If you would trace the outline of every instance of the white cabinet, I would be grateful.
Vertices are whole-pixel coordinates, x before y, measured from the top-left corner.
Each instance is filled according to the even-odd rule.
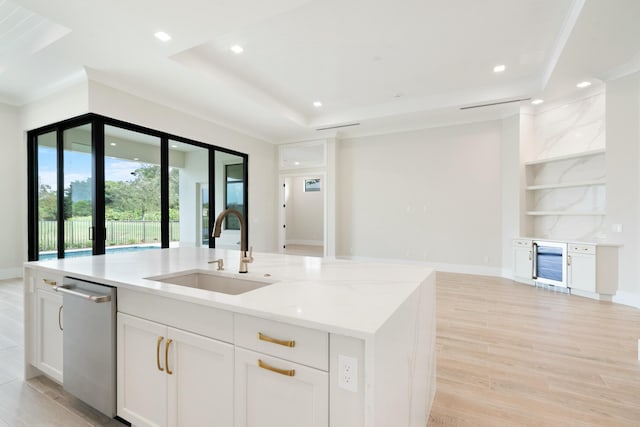
[[[533,256],[532,249],[532,241],[527,239],[518,239],[514,241],[514,263],[513,272],[515,277],[521,279],[531,280],[533,275],[532,274],[533,265],[532,256]]]
[[[35,292],[36,297],[35,306],[36,314],[35,318],[36,324],[35,331],[35,366],[41,371],[59,382],[63,382],[63,332],[62,315],[63,305],[62,296],[50,291],[37,288]]]
[[[328,372],[329,334],[322,331],[244,315],[236,314],[234,323],[235,359],[235,427],[269,427],[273,426],[286,427],[327,427],[329,415],[329,379]]]
[[[569,244],[568,257],[567,261],[568,267],[568,286],[574,290],[577,289],[594,293],[596,292],[596,247],[592,245],[579,245]]]
[[[236,348],[235,355],[235,427],[327,427],[329,410],[328,401],[329,396],[327,372],[241,348]]]
[[[569,287],[577,293],[584,291],[592,295],[599,294],[600,298],[608,298],[616,293],[618,282],[618,247],[614,246],[568,243],[568,273]]]
[[[233,415],[233,346],[222,342],[118,312],[118,415],[137,426],[159,426],[232,425]]]

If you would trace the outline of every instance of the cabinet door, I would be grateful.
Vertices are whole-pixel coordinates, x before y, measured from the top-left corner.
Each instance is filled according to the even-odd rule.
[[[168,338],[167,366],[168,388],[168,425],[173,427],[202,426],[233,426],[233,383],[234,371],[233,346],[222,342],[169,327]]]
[[[531,248],[523,247],[514,247],[514,276],[520,278],[527,279],[531,279],[532,277],[533,262],[532,259],[532,252]]]
[[[167,338],[167,326],[119,313],[117,317],[117,397],[118,415],[130,422],[137,427],[146,426],[165,426],[167,422],[167,376],[165,372],[166,364],[164,351]]]
[[[595,293],[596,291],[596,256],[592,254],[588,254],[570,253],[569,278],[569,286],[573,289],[577,289]]]
[[[247,350],[236,348],[235,355],[235,382],[236,386],[235,397],[235,427],[328,427],[328,376],[326,372]],[[280,372],[270,370],[270,368],[280,370]]]
[[[62,296],[51,292],[38,289],[36,292],[37,296],[36,305],[36,367],[62,384],[63,378],[63,353]]]

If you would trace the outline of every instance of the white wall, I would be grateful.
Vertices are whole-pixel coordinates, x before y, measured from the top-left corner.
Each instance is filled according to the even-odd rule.
[[[619,291],[613,300],[640,307],[640,238],[640,72],[607,83],[606,92],[607,189],[606,218],[610,240],[620,243],[624,245],[620,250],[620,260]],[[614,233],[610,227],[614,224],[623,224],[623,233]]]
[[[73,117],[88,113],[89,109],[88,86],[87,82],[83,82],[65,89],[65,90],[46,97],[38,101],[22,107],[20,113],[21,128],[24,132],[25,139],[26,137],[26,131],[34,129]]]
[[[502,274],[508,278],[512,275],[513,254],[512,247],[512,240],[520,235],[520,216],[521,188],[519,179],[520,173],[520,137],[521,115],[515,115],[502,121],[500,150],[501,182],[501,221],[502,233],[501,246],[502,254],[501,261],[503,269]]]
[[[310,175],[306,176],[290,177],[288,196],[286,202],[286,244],[293,244],[322,245],[323,241],[324,221],[323,217],[324,211],[324,191],[325,181],[323,177],[316,175]],[[320,191],[316,192],[304,192],[304,183],[306,179],[315,179],[313,178],[321,179]]]
[[[249,243],[257,251],[275,252],[277,244],[276,228],[277,180],[277,152],[274,145],[239,133],[214,123],[126,93],[95,82],[89,82],[89,108],[92,112],[185,137],[249,154]]]
[[[22,263],[26,258],[26,178],[26,147],[21,136],[19,124],[19,112],[17,108],[0,104],[0,145],[2,152],[0,159],[0,197],[2,201],[2,209],[0,209],[0,224],[3,224],[0,231],[0,279],[19,277],[22,275]]]
[[[464,271],[470,268],[475,272],[499,275],[502,267],[501,186],[501,141],[502,125],[500,121],[487,122],[344,140],[337,144],[337,255],[397,259],[432,262],[443,270]]]

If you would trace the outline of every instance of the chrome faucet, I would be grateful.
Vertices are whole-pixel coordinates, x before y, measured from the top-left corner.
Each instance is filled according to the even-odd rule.
[[[241,236],[240,245],[240,260],[239,273],[248,273],[247,264],[253,262],[252,249],[251,247],[249,253],[247,256],[246,237],[246,225],[243,217],[241,213],[234,209],[226,209],[220,213],[216,220],[212,237],[216,238],[220,237],[222,222],[227,215],[232,214],[238,217],[240,225]]]

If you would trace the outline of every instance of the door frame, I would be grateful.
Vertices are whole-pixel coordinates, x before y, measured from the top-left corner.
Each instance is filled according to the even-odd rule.
[[[319,171],[310,170],[304,173],[299,172],[283,173],[279,173],[278,184],[279,205],[278,212],[278,225],[279,229],[278,236],[278,253],[284,253],[284,247],[286,243],[286,229],[284,226],[286,223],[286,206],[284,196],[284,188],[286,179],[297,178],[312,176],[320,176],[323,196],[323,256],[326,257],[329,252],[328,243],[328,195],[327,174],[325,170]]]

